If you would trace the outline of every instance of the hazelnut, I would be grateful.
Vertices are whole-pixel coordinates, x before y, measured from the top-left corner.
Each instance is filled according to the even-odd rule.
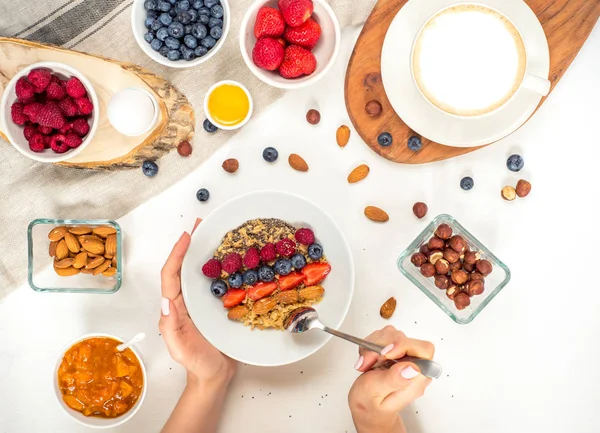
[[[466,251],[466,243],[464,239],[460,236],[456,235],[451,237],[450,242],[450,247],[455,251],[462,254]]]
[[[469,282],[467,292],[469,296],[473,296],[480,295],[484,292],[484,282],[480,280],[477,280]]]
[[[477,271],[483,275],[484,277],[487,276],[492,273],[493,269],[493,267],[491,263],[487,260],[479,260],[481,261],[477,262],[476,267]]]
[[[421,219],[427,214],[428,210],[428,208],[426,204],[422,202],[418,202],[414,204],[413,208],[413,212],[417,218]]]
[[[521,179],[522,180],[519,180],[516,186],[516,193],[518,197],[523,198],[524,198],[530,193],[531,189],[531,183],[525,180]]]
[[[437,260],[435,264],[436,272],[441,275],[445,275],[448,274],[449,270],[449,264],[445,259],[441,258],[442,259]]]
[[[309,109],[306,115],[306,119],[308,123],[312,125],[316,125],[320,123],[321,116],[319,111],[315,109]]]
[[[433,250],[435,251],[431,251],[429,255],[429,262],[434,265],[441,259],[443,258],[443,254],[442,252],[438,250]]]
[[[470,281],[484,281],[485,277],[480,273],[478,272],[474,272],[468,277],[470,277]]]
[[[454,270],[456,271],[452,271],[451,277],[453,282],[459,285],[466,283],[468,279],[468,276],[466,272],[462,270]]]
[[[448,261],[450,263],[454,263],[460,260],[460,254],[457,252],[451,249],[447,249],[443,251],[443,255],[444,259]]]
[[[420,251],[423,254],[427,256],[429,254],[430,250],[427,244],[423,244],[420,248],[419,252]]]
[[[464,256],[464,260],[465,264],[474,264],[481,259],[480,254],[477,252],[467,251],[469,252],[465,252]]]
[[[186,140],[187,141],[183,141],[178,145],[177,150],[180,156],[185,157],[189,157],[192,153],[193,149],[190,143]]]
[[[462,310],[469,306],[471,302],[469,296],[465,293],[459,292],[461,293],[456,294],[454,301],[455,305],[458,310]]]
[[[416,266],[416,267],[420,267],[425,263],[428,261],[427,257],[423,254],[419,252],[412,255],[411,260],[412,264]]]
[[[447,224],[441,224],[437,229],[435,233],[435,235],[441,239],[442,239],[446,240],[451,238],[452,234],[452,228]]]
[[[454,300],[455,298],[460,292],[457,285],[452,285],[446,290],[446,294],[449,299]]]
[[[463,269],[467,272],[469,273],[474,271],[476,266],[475,264],[469,263],[464,262],[463,265]]]
[[[239,164],[238,160],[234,158],[230,158],[230,159],[225,160],[222,165],[222,167],[226,172],[231,173],[235,173],[238,169],[239,168]]]
[[[436,275],[435,278],[435,285],[440,289],[445,290],[449,287],[450,283],[450,281],[448,277],[444,275]]]
[[[428,241],[428,246],[430,250],[443,250],[445,246],[445,244],[443,240],[437,237],[433,237]]]
[[[462,269],[462,262],[459,260],[453,263],[450,263],[449,267],[450,271],[454,271]]]
[[[376,117],[380,115],[382,111],[382,106],[380,102],[376,100],[372,100],[366,103],[365,110],[370,117]]]
[[[422,265],[420,269],[421,274],[426,277],[429,278],[433,277],[436,274],[435,267],[433,264],[427,262]]]
[[[516,196],[516,189],[511,186],[506,186],[502,189],[501,194],[502,198],[508,201],[511,201],[515,200]]]

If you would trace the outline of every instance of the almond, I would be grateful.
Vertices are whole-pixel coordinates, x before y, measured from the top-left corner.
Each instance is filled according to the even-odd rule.
[[[397,303],[395,297],[391,297],[381,306],[380,310],[380,314],[382,318],[388,319],[392,316],[395,311]]]
[[[117,270],[115,269],[117,268],[110,267],[103,272],[102,271],[102,275],[106,277],[111,277],[115,275]]]
[[[61,226],[60,227],[56,227],[49,232],[48,237],[49,240],[54,242],[55,241],[60,241],[65,235],[68,231],[67,227]]]
[[[93,269],[89,269],[81,268],[80,270],[82,274],[93,274]]]
[[[222,167],[226,172],[230,173],[234,173],[238,170],[239,166],[239,163],[237,159],[232,158],[225,160],[222,165]]]
[[[373,221],[378,222],[385,222],[389,220],[389,217],[387,213],[381,209],[377,207],[373,206],[368,206],[364,209],[364,213],[366,217]]]
[[[86,252],[81,252],[75,256],[73,263],[73,267],[79,269],[83,267],[87,264],[88,256]]]
[[[116,257],[113,257],[112,261],[111,262],[111,266],[116,268],[117,266],[117,261]]]
[[[100,241],[99,241],[91,239],[90,240],[86,240],[82,242],[82,245],[85,250],[93,254],[100,255],[104,254],[104,244]]]
[[[104,242],[104,240],[98,236],[94,235],[82,235],[78,237],[80,244],[83,244],[85,241],[90,240],[95,240],[100,242]]]
[[[351,132],[348,126],[344,125],[343,125],[338,128],[338,129],[336,133],[336,139],[337,143],[340,147],[344,147],[348,144],[350,137]]]
[[[297,291],[295,290],[286,290],[288,291],[284,291],[277,294],[276,297],[277,302],[283,305],[289,305],[297,303],[299,300],[299,296]]]
[[[289,157],[288,161],[290,166],[294,169],[298,171],[305,172],[309,170],[308,164],[306,162],[303,158],[296,154],[291,154]]]
[[[316,300],[322,297],[324,293],[324,288],[320,286],[309,286],[299,290],[299,295],[300,299],[305,300]]]
[[[102,273],[107,270],[110,266],[111,262],[106,260],[100,265],[94,269],[93,274],[94,276]]]
[[[106,261],[104,257],[100,256],[92,258],[86,261],[85,268],[88,269],[94,269],[101,265]],[[109,264],[110,266],[110,260],[109,262],[108,260]]]
[[[112,234],[108,236],[107,236],[105,244],[105,250],[106,254],[112,256],[112,257],[116,256],[117,248],[116,234]]]
[[[258,315],[265,314],[275,308],[278,302],[272,297],[268,297],[255,302],[253,306],[253,312]]]
[[[59,260],[55,260],[54,265],[55,268],[64,269],[72,266],[74,259],[70,258],[64,258],[66,259]]]
[[[69,250],[64,239],[61,239],[56,248],[56,257],[59,261],[60,260],[67,258],[69,255]]]
[[[360,181],[364,179],[369,175],[370,169],[367,165],[363,164],[354,169],[349,175],[347,179],[349,183],[355,183]]]
[[[80,245],[77,239],[74,235],[70,233],[66,233],[64,238],[67,246],[70,251],[75,253],[79,252],[80,248]]]
[[[86,235],[92,233],[92,229],[91,227],[83,226],[76,226],[78,227],[73,227],[69,228],[69,232],[77,236],[84,235]]]
[[[54,241],[49,243],[49,255],[50,257],[54,257],[56,254],[56,252],[57,246],[59,242],[58,241]]]
[[[102,237],[100,238],[105,238],[109,235],[116,233],[116,229],[114,227],[106,226],[100,226],[93,229],[93,233],[96,235]]]
[[[55,272],[60,276],[66,277],[76,275],[80,272],[80,270],[72,267],[64,268],[65,269],[61,268],[54,267]]]
[[[244,317],[249,313],[249,311],[248,307],[241,305],[240,305],[229,310],[228,314],[228,318],[231,320],[240,320]]]

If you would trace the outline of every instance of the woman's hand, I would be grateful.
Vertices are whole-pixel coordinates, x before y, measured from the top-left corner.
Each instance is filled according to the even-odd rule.
[[[399,412],[424,393],[431,380],[420,374],[416,365],[406,362],[399,363],[388,369],[377,368],[390,359],[398,359],[407,355],[428,359],[432,359],[434,354],[434,345],[429,342],[407,338],[404,334],[390,325],[380,330],[375,332],[366,339],[379,345],[386,346],[381,355],[361,348],[355,368],[363,374],[355,382],[349,393],[349,404],[358,433],[399,433],[405,431]]]

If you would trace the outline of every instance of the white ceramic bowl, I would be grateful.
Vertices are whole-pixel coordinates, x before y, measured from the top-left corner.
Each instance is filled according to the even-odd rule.
[[[333,65],[339,52],[341,40],[340,25],[334,12],[325,0],[313,0],[314,8],[313,18],[320,24],[322,30],[321,37],[317,45],[312,51],[317,61],[317,67],[314,73],[308,76],[304,76],[294,79],[288,79],[281,77],[277,71],[270,71],[262,69],[255,65],[252,59],[252,52],[256,42],[254,34],[254,27],[258,10],[265,5],[277,8],[277,0],[256,0],[248,9],[242,21],[240,29],[240,49],[245,62],[254,75],[264,82],[275,87],[285,89],[298,89],[314,83],[323,77]]]
[[[338,329],[342,325],[350,306],[354,288],[354,265],[349,245],[340,229],[330,216],[315,204],[300,196],[278,191],[259,191],[240,196],[225,203],[211,213],[196,229],[184,261],[181,274],[183,293],[187,308],[195,324],[208,341],[226,355],[243,363],[260,366],[278,366],[297,362],[313,354],[329,341],[330,335],[316,330],[300,334],[293,334],[276,330],[252,330],[240,323],[229,320],[221,300],[212,295],[210,289],[211,280],[202,275],[201,266],[212,257],[222,238],[227,232],[238,227],[248,220],[259,218],[278,218],[298,227],[309,227],[314,230],[316,238],[323,247],[332,270],[322,284],[325,289],[324,299],[315,306],[324,324]]]
[[[53,163],[67,160],[82,152],[92,140],[97,130],[100,115],[99,112],[100,108],[97,95],[90,81],[80,72],[74,68],[65,64],[53,62],[41,62],[30,65],[18,72],[7,84],[0,103],[0,125],[3,131],[10,142],[20,153],[32,159],[40,162]],[[14,124],[11,117],[11,106],[17,99],[15,89],[16,83],[22,76],[27,76],[30,71],[39,68],[45,68],[49,69],[63,79],[73,76],[77,77],[82,83],[86,89],[89,97],[94,106],[94,110],[88,120],[90,126],[90,130],[79,147],[70,150],[62,154],[58,154],[49,149],[39,153],[34,152],[30,149],[27,141],[23,135],[24,126]]]
[[[240,83],[236,81],[228,80],[223,80],[225,81],[218,82],[211,86],[207,92],[204,99],[204,111],[209,121],[219,128],[225,130],[235,130],[240,128],[246,124],[250,119],[252,115],[254,107],[252,97],[250,93],[246,87]],[[211,114],[208,108],[208,101],[210,96],[215,89],[222,85],[231,85],[236,86],[242,89],[245,93],[248,98],[249,102],[249,110],[247,115],[243,121],[238,124],[233,126],[229,126],[223,125],[215,120]]]
[[[131,20],[132,29],[135,39],[142,50],[151,58],[155,61],[166,66],[176,68],[187,68],[199,65],[207,61],[215,55],[223,46],[229,31],[230,23],[230,10],[228,0],[220,0],[224,10],[223,23],[223,33],[221,37],[213,48],[209,50],[207,54],[202,57],[189,61],[184,60],[172,61],[168,59],[152,49],[149,43],[144,40],[144,34],[149,30],[145,27],[146,11],[144,7],[144,0],[134,0],[132,5]]]
[[[144,384],[142,392],[134,406],[127,412],[119,417],[111,418],[87,417],[80,413],[68,407],[64,401],[59,387],[57,378],[59,369],[65,354],[72,346],[86,339],[96,337],[107,337],[122,342],[122,339],[113,335],[101,333],[92,333],[81,336],[72,341],[63,348],[60,353],[53,371],[53,385],[55,394],[59,405],[64,409],[65,413],[77,422],[88,427],[101,429],[112,428],[123,424],[134,416],[141,406],[145,398],[147,390],[147,379],[146,368],[140,355],[132,346],[130,348],[139,360],[143,376]]]

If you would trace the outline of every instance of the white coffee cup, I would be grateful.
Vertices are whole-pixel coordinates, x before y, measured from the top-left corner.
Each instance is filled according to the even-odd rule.
[[[529,74],[527,50],[522,36],[515,25],[504,14],[490,7],[472,3],[460,3],[443,9],[433,14],[420,29],[413,43],[411,55],[411,71],[414,83],[421,94],[435,108],[453,116],[466,117],[485,116],[502,108],[521,90],[534,92],[546,97],[550,90],[551,83],[547,79]]]

